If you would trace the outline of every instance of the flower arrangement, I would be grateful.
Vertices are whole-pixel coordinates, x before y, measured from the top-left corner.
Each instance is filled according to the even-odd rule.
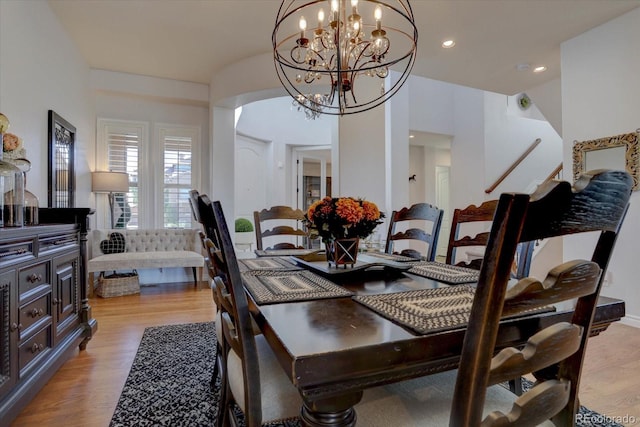
[[[311,205],[305,215],[305,224],[309,228],[311,236],[318,235],[325,241],[346,238],[364,238],[371,234],[376,227],[383,222],[384,214],[380,212],[376,204],[365,200],[351,197],[344,197],[336,198],[326,197]]]
[[[11,133],[4,133],[3,138],[3,151],[6,152],[18,150],[22,147],[22,139],[16,135]]]

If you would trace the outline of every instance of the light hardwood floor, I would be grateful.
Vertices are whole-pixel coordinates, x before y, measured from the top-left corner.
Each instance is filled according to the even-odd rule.
[[[143,286],[140,295],[128,296],[107,299],[95,298],[91,300],[94,318],[98,320],[98,332],[88,345],[86,351],[79,352],[65,364],[14,422],[11,426],[59,426],[106,427],[109,423],[145,328],[151,326],[208,321],[214,320],[215,313],[210,290],[204,282],[196,288],[192,283],[176,283],[157,286]],[[590,339],[580,392],[582,404],[607,416],[635,417],[635,424],[627,421],[625,425],[640,425],[640,359],[638,351],[640,347],[640,330],[617,323],[602,334]]]

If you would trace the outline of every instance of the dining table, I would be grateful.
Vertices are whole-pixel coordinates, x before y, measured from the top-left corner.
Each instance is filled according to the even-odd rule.
[[[252,315],[289,379],[299,391],[303,401],[300,416],[305,426],[354,426],[356,421],[355,407],[366,389],[457,368],[465,334],[464,311],[469,312],[477,271],[380,253],[361,253],[355,266],[328,266],[322,252],[281,252],[262,253],[256,258],[239,260]],[[501,321],[496,349],[522,345],[531,334],[552,324],[570,319],[571,311],[565,307],[551,307]],[[597,335],[625,315],[625,301],[600,296],[590,335]],[[452,310],[426,315],[421,311],[431,299],[454,298],[459,304]]]

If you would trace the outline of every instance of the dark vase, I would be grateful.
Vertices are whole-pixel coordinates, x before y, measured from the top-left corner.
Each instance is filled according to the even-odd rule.
[[[336,268],[342,265],[346,268],[347,265],[353,266],[357,262],[357,258],[359,242],[359,238],[349,238],[347,239],[337,239],[325,242],[326,255],[329,266],[335,266]]]

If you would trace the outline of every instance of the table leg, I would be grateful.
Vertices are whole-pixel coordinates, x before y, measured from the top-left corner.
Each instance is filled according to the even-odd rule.
[[[352,427],[356,425],[356,415],[354,407],[362,398],[363,392],[359,391],[351,394],[311,401],[304,398],[304,404],[301,413],[302,420],[305,426],[312,427]]]

